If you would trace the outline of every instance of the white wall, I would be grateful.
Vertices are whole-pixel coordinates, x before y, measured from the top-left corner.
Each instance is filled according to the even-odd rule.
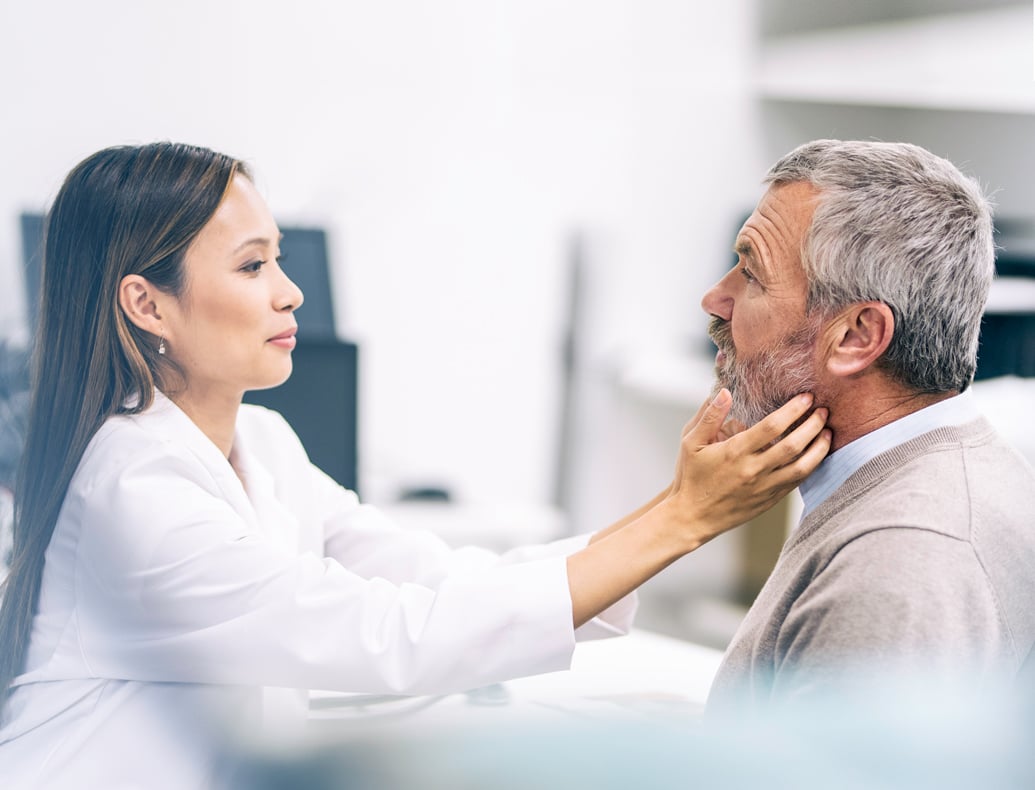
[[[606,520],[667,481],[676,436],[656,460],[623,451],[642,446],[640,417],[610,405],[608,362],[617,346],[641,347],[687,335],[704,336],[699,296],[725,265],[735,216],[753,202],[762,165],[748,87],[753,1],[703,4],[682,0],[468,0],[356,2],[186,0],[165,4],[125,0],[4,4],[0,9],[0,73],[5,139],[0,155],[0,334],[11,335],[22,321],[16,213],[45,206],[70,166],[95,149],[116,143],[181,138],[249,159],[276,214],[285,221],[322,222],[332,231],[335,294],[342,333],[362,344],[361,442],[362,481],[376,498],[407,482],[442,482],[468,499],[546,501],[555,471],[566,238],[575,228],[589,232],[593,249],[586,351],[595,427],[580,431],[580,527]]]

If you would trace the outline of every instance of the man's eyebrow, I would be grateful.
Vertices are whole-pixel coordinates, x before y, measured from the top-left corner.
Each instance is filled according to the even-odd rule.
[[[749,239],[743,238],[737,240],[734,246],[734,252],[749,262],[755,270],[753,274],[757,275],[762,274],[763,276],[768,274],[768,270],[758,254],[755,247]]]
[[[757,260],[753,246],[749,240],[745,239],[738,239],[734,246],[734,252],[740,256],[746,258]]]

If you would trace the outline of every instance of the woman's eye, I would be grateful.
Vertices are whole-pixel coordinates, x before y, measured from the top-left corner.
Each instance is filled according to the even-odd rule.
[[[257,273],[265,265],[266,261],[262,260],[257,260],[241,266],[241,271],[247,273]]]

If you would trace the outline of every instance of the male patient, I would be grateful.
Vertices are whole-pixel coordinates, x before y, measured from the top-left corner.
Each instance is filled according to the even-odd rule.
[[[1035,641],[1035,472],[983,420],[967,392],[975,371],[979,326],[994,269],[991,208],[978,186],[948,162],[912,145],[822,140],[803,145],[774,164],[765,181],[770,186],[736,238],[737,266],[704,296],[702,307],[713,316],[710,332],[718,347],[717,379],[734,393],[735,417],[750,425],[797,392],[814,391],[818,405],[829,407],[832,453],[800,487],[805,507],[802,521],[787,540],[775,569],[729,647],[709,698],[709,711],[751,708],[892,689],[900,682],[958,683],[979,691],[1017,676]]]

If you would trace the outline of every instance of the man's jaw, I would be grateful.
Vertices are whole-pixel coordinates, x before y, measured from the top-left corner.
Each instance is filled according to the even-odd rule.
[[[708,333],[717,348],[713,394],[725,386],[731,393],[734,401],[728,418],[749,426],[754,424],[801,392],[814,391],[817,383],[815,374],[813,356],[818,327],[807,326],[791,334],[773,349],[759,351],[747,359],[738,359],[734,345],[729,321],[714,316],[708,326]]]

